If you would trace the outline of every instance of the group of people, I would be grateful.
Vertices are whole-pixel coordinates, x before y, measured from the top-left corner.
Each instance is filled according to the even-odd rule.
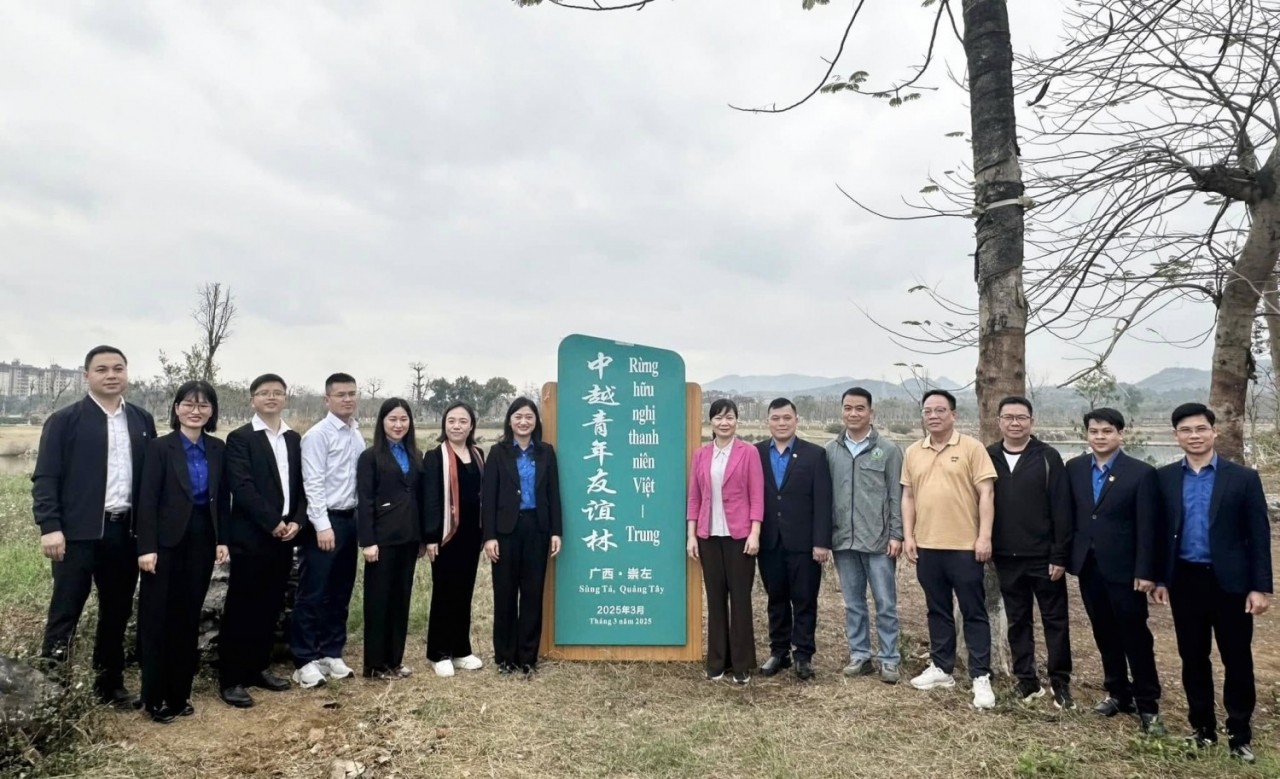
[[[59,667],[68,659],[79,620],[92,586],[98,589],[99,611],[92,663],[95,691],[104,703],[121,708],[141,707],[152,720],[163,723],[195,713],[190,694],[199,665],[198,630],[214,564],[229,563],[228,589],[219,642],[219,697],[240,709],[255,705],[248,689],[287,690],[292,684],[269,670],[274,634],[297,547],[299,580],[288,640],[295,667],[291,681],[306,689],[355,673],[343,660],[358,557],[364,557],[364,677],[389,680],[411,675],[404,656],[415,567],[422,556],[431,562],[432,582],[426,658],[439,677],[484,667],[470,643],[471,606],[481,551],[493,565],[495,658],[500,673],[536,672],[546,564],[560,549],[561,522],[558,477],[554,448],[542,442],[538,406],[526,397],[511,402],[501,438],[485,459],[475,441],[476,411],[460,401],[445,408],[436,448],[419,452],[411,404],[396,397],[381,404],[369,448],[356,422],[357,383],[349,374],[335,373],[325,381],[326,416],[300,436],[281,418],[289,396],[285,380],[276,374],[259,375],[249,386],[252,420],[218,440],[219,402],[215,388],[201,380],[180,385],[169,406],[169,434],[158,436],[153,416],[123,398],[128,385],[127,359],[116,347],[98,346],[84,359],[88,396],[50,415],[43,429],[33,476],[33,511],[44,554],[52,561],[53,589],[41,654]],[[124,636],[138,589],[138,639],[142,695],[136,699],[124,685]]]
[[[945,390],[927,390],[921,401],[925,438],[903,449],[876,431],[871,392],[856,386],[842,394],[843,432],[823,447],[797,437],[797,410],[790,400],[778,397],[768,407],[769,438],[753,446],[736,437],[738,408],[726,398],[709,405],[713,439],[694,456],[687,506],[687,554],[701,562],[707,598],[706,678],[747,685],[758,666],[752,624],[751,592],[757,566],[767,595],[769,655],[757,672],[770,677],[790,667],[800,680],[812,679],[821,566],[833,558],[843,598],[849,661],[843,672],[852,677],[875,675],[890,685],[901,679],[895,565],[903,557],[914,564],[927,608],[930,663],[910,684],[917,689],[953,688],[957,648],[955,606],[959,606],[975,708],[992,709],[991,648],[984,570],[993,564],[1008,620],[1008,637],[1019,696],[1027,704],[1047,696],[1036,665],[1033,608],[1039,608],[1046,643],[1048,686],[1056,708],[1074,709],[1066,573],[1075,574],[1101,659],[1107,697],[1092,708],[1099,715],[1137,714],[1143,732],[1165,734],[1158,707],[1161,690],[1148,618],[1148,603],[1171,607],[1194,746],[1207,747],[1219,739],[1210,649],[1216,639],[1223,668],[1226,727],[1231,755],[1253,763],[1251,720],[1256,700],[1251,641],[1254,617],[1267,611],[1272,590],[1271,537],[1265,497],[1258,473],[1215,453],[1215,412],[1198,402],[1174,408],[1170,420],[1184,458],[1158,469],[1123,452],[1124,416],[1112,408],[1093,408],[1082,417],[1090,451],[1067,461],[1033,435],[1033,403],[1024,397],[1006,397],[998,406],[1001,440],[987,446],[956,430],[956,398]],[[867,596],[868,584],[874,601],[878,651],[873,663]]]
[[[921,399],[925,438],[903,449],[876,431],[871,392],[854,386],[842,398],[843,431],[824,447],[799,438],[795,404],[782,397],[768,405],[769,439],[754,446],[736,437],[738,408],[727,398],[710,404],[712,439],[693,458],[686,515],[688,554],[701,562],[708,603],[706,677],[746,685],[757,668],[750,596],[757,566],[768,600],[769,656],[757,671],[769,677],[791,667],[800,680],[812,679],[821,566],[833,560],[843,594],[849,675],[900,681],[896,567],[902,556],[915,565],[927,608],[931,662],[909,684],[918,689],[953,688],[957,640],[953,606],[960,610],[975,708],[993,708],[984,567],[993,563],[1008,617],[1008,635],[1020,697],[1028,703],[1047,695],[1037,671],[1032,615],[1038,604],[1045,635],[1049,687],[1058,708],[1073,708],[1066,572],[1076,576],[1101,658],[1108,697],[1093,708],[1101,716],[1136,713],[1145,732],[1164,733],[1147,603],[1170,605],[1196,746],[1218,740],[1210,646],[1216,640],[1224,669],[1226,724],[1232,754],[1252,762],[1250,722],[1256,699],[1251,650],[1253,618],[1267,611],[1272,590],[1270,527],[1258,473],[1215,454],[1215,414],[1201,403],[1181,404],[1171,415],[1183,460],[1157,469],[1122,452],[1125,418],[1113,408],[1096,408],[1083,415],[1090,452],[1067,461],[1033,436],[1033,403],[1011,396],[998,405],[1001,440],[987,447],[956,430],[956,398],[932,389]],[[42,655],[65,663],[91,587],[98,589],[99,610],[92,662],[98,697],[117,708],[140,706],[158,723],[191,714],[200,616],[214,564],[229,563],[230,574],[220,639],[219,696],[232,707],[253,706],[249,689],[286,690],[291,682],[269,670],[274,631],[297,546],[301,573],[288,638],[296,684],[307,689],[355,673],[343,660],[358,557],[364,557],[364,677],[389,680],[411,675],[404,659],[414,569],[422,556],[431,563],[432,586],[426,657],[439,677],[483,667],[470,642],[471,606],[480,554],[492,564],[495,663],[503,674],[537,672],[546,566],[560,550],[562,524],[557,463],[533,400],[518,398],[507,408],[501,438],[484,458],[475,440],[476,411],[460,401],[444,410],[436,448],[419,451],[411,404],[394,397],[380,407],[369,448],[358,426],[356,379],[338,372],[325,381],[326,416],[300,436],[282,419],[289,391],[281,376],[265,373],[249,385],[252,420],[218,440],[218,393],[205,381],[184,382],[172,398],[164,437],[147,411],[126,401],[128,363],[120,349],[100,345],[84,359],[88,396],[52,414],[44,425],[33,478],[33,512],[54,577]],[[124,637],[139,579],[140,701],[124,687]],[[872,655],[867,585],[874,601],[878,651]]]

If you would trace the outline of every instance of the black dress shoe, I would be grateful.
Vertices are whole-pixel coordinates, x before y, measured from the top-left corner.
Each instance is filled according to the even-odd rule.
[[[792,663],[791,657],[787,654],[781,655],[770,655],[770,657],[760,668],[761,675],[768,677],[772,676],[785,669],[791,667]]]
[[[537,672],[537,668],[536,664],[522,664],[520,670],[526,679],[532,679]]]
[[[812,680],[816,675],[809,660],[797,660],[795,664],[795,668],[794,672],[797,678],[804,681]]]
[[[242,687],[249,687],[265,689],[271,691],[280,692],[289,690],[291,686],[290,682],[286,679],[278,676],[267,669],[249,679]]]
[[[97,689],[97,698],[104,704],[123,710],[140,708],[140,700],[122,686],[109,689]]]
[[[1196,730],[1189,736],[1185,737],[1184,741],[1187,745],[1196,749],[1207,749],[1217,744],[1217,737],[1216,733],[1209,731]]]
[[[176,709],[177,716],[186,717],[194,715],[195,711],[193,704],[190,700],[186,700],[182,707]]]
[[[238,708],[248,708],[254,706],[254,701],[244,686],[238,685],[219,689],[219,696],[221,700],[231,706]]]
[[[150,706],[146,707],[146,712],[153,722],[164,724],[171,723],[178,714],[173,708],[166,704],[161,704],[157,706]]]
[[[1121,713],[1130,714],[1135,713],[1136,709],[1132,701],[1126,702],[1122,702],[1112,697],[1108,697],[1093,707],[1093,712],[1106,717],[1111,717]]]
[[[1230,748],[1230,756],[1249,764],[1253,764],[1256,758],[1249,744],[1239,744]]]
[[[509,675],[515,672],[516,668],[513,664],[504,661],[496,663],[496,667],[499,674],[504,675]]]
[[[1140,713],[1141,728],[1145,734],[1161,737],[1167,735],[1167,731],[1158,713]]]

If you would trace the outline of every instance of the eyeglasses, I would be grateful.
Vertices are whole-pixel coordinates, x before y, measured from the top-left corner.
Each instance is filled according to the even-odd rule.
[[[1176,428],[1176,433],[1180,435],[1190,435],[1194,434],[1203,436],[1211,432],[1212,428],[1208,426],[1199,426],[1194,428],[1188,427],[1182,427]]]
[[[178,408],[185,412],[196,411],[207,412],[212,409],[212,404],[205,402],[199,402],[183,401],[178,404]]]
[[[329,394],[328,397],[340,400],[349,400],[356,399],[359,394],[355,391],[348,391],[346,392],[342,392]]]
[[[260,390],[253,393],[253,397],[264,398],[273,398],[277,399],[286,397],[288,393],[278,390]]]
[[[1012,423],[1012,422],[1025,423],[1030,421],[1032,417],[1028,415],[1000,415],[999,418],[1002,421]]]

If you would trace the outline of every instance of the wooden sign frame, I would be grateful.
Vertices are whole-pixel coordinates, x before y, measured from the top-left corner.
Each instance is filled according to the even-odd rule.
[[[703,582],[700,562],[686,557],[686,643],[682,646],[612,646],[556,645],[554,641],[556,559],[549,561],[543,598],[543,624],[540,645],[540,655],[555,660],[689,661],[703,660]],[[686,472],[689,479],[693,455],[701,447],[702,413],[702,389],[697,383],[686,383]],[[548,382],[542,387],[541,415],[544,440],[555,446],[558,414],[556,382]],[[687,527],[683,516],[678,536],[683,544],[687,535]]]

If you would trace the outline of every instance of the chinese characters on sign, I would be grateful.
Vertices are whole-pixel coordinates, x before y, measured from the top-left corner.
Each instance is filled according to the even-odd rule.
[[[555,643],[565,645],[684,645],[686,569],[684,557],[685,435],[685,370],[683,360],[674,352],[576,335],[563,340],[559,349],[557,436],[564,520],[564,546],[556,568]]]

